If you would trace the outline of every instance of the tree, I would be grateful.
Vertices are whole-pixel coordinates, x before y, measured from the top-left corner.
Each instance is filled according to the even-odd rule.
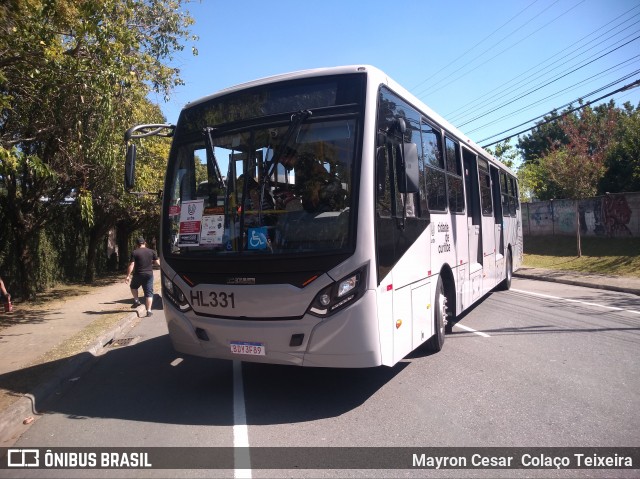
[[[117,171],[123,171],[122,133],[132,122],[135,113],[151,88],[167,97],[176,85],[181,84],[179,70],[168,66],[174,53],[183,49],[182,41],[189,38],[188,29],[194,20],[179,10],[184,0],[32,0],[9,0],[0,9],[0,156],[0,187],[4,194],[1,200],[16,239],[13,246],[19,267],[19,281],[24,297],[34,297],[36,285],[33,280],[35,246],[39,230],[57,217],[55,212],[66,197],[77,197],[80,219],[88,229],[97,225],[95,215],[105,208],[117,207],[123,189],[115,181]]]
[[[519,188],[520,202],[531,202],[537,199],[540,199],[540,195],[546,196],[545,187],[549,184],[545,179],[546,176],[544,172],[543,166],[539,163],[530,162],[519,166],[517,173]]]
[[[567,115],[562,118],[559,124],[568,140],[567,145],[554,145],[550,153],[540,160],[541,165],[548,174],[551,181],[555,182],[564,193],[564,197],[575,200],[576,208],[577,257],[581,256],[580,228],[578,210],[578,200],[594,195],[597,191],[597,186],[605,171],[605,161],[608,145],[616,124],[616,110],[611,106],[600,115],[596,115],[592,109],[588,107],[582,110],[580,116]]]
[[[518,138],[517,148],[522,159],[519,176],[523,178],[530,189],[528,191],[528,196],[532,199],[546,200],[561,197],[562,193],[560,188],[549,176],[541,160],[551,153],[555,149],[567,144],[569,140],[561,126],[560,118],[576,115],[568,112],[571,108],[570,106],[561,116],[555,111],[544,117],[528,135]]]
[[[503,142],[496,144],[495,149],[488,148],[487,151],[488,151],[508,167],[513,169],[515,166],[516,160],[518,157],[518,152],[515,147],[510,144],[510,139],[508,139]]]
[[[547,155],[569,144],[570,140],[563,127],[567,118],[572,118],[577,124],[591,118],[593,122],[605,124],[611,119],[616,123],[614,128],[607,130],[608,136],[605,158],[605,169],[603,175],[598,182],[596,194],[612,193],[630,191],[640,191],[640,105],[635,108],[627,102],[622,108],[616,107],[614,101],[592,108],[586,116],[567,110],[560,116],[550,116],[540,123],[530,135],[520,138],[517,146],[524,160],[520,167],[519,177],[523,178],[531,188],[531,196],[541,200],[567,197],[567,192],[550,177],[543,160]]]
[[[613,141],[606,154],[606,164],[607,170],[599,184],[599,194],[607,193],[632,192],[640,191],[640,105],[634,109],[630,103],[625,103],[624,110],[620,111]]]
[[[523,164],[538,163],[540,159],[547,155],[555,146],[567,144],[569,140],[566,135],[559,122],[561,116],[555,111],[549,115],[545,116],[529,134],[518,138],[517,148],[518,148]],[[570,108],[565,109],[564,116]]]

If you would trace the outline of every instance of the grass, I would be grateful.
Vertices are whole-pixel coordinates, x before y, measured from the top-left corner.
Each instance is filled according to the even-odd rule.
[[[544,268],[558,270],[568,270],[586,273],[592,273],[640,278],[640,238],[615,238],[581,237],[582,256],[577,258],[577,241],[575,236],[524,236],[524,267]]]

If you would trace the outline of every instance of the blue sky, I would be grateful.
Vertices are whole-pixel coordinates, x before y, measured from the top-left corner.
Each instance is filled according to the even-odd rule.
[[[161,107],[169,122],[176,123],[181,108],[188,102],[236,84],[271,75],[310,68],[356,64],[370,64],[380,68],[482,146],[533,125],[530,120],[598,90],[588,101],[640,79],[640,3],[636,0],[490,0],[484,1],[384,0],[202,0],[187,4],[186,8],[196,22],[191,31],[200,38],[194,43],[200,54],[192,57],[189,47],[174,59],[173,66],[180,68],[185,85],[178,88],[167,104],[159,97],[152,97]],[[639,87],[611,97],[620,105],[628,100],[636,107],[640,99]],[[526,124],[504,134],[500,133],[522,123]]]

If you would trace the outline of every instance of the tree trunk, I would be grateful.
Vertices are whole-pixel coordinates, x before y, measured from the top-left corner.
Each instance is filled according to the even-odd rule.
[[[119,263],[119,270],[126,270],[129,263],[130,256],[129,245],[129,239],[133,230],[126,222],[120,221],[116,226],[116,235],[118,247]]]
[[[95,227],[90,229],[89,234],[89,238],[87,254],[87,260],[84,278],[84,282],[87,284],[92,284],[95,278],[96,263],[97,249],[99,242],[99,237]]]
[[[575,209],[576,223],[577,245],[577,255],[579,258],[582,256],[581,247],[580,224],[579,211],[578,205],[578,201],[576,198],[575,203]]]
[[[33,253],[28,237],[21,232],[17,232],[16,237],[17,249],[19,261],[18,262],[18,272],[19,276],[17,280],[21,294],[23,300],[33,300],[36,298],[37,288],[35,273],[36,270],[34,262]]]
[[[109,230],[111,225],[106,221],[101,221],[98,226],[94,225],[89,231],[89,238],[87,254],[87,261],[84,279],[84,283],[91,284],[95,280],[96,266],[96,262],[98,255],[98,249],[102,244],[102,240]]]

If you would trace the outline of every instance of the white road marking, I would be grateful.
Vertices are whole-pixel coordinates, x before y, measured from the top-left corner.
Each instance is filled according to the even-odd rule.
[[[453,325],[455,326],[465,330],[473,333],[483,337],[489,337],[491,336],[487,334],[473,329],[464,325],[457,323]]]
[[[249,449],[248,428],[247,426],[243,383],[242,374],[242,362],[235,360],[233,362],[233,410],[234,422],[233,431],[234,453],[234,462],[235,466],[234,475],[235,478],[251,479],[252,476]]]
[[[553,299],[562,300],[569,302],[577,303],[590,306],[594,306],[612,310],[616,311],[620,311],[629,312],[635,314],[640,314],[640,311],[626,309],[618,307],[609,306],[596,303],[587,302],[583,301],[566,298],[550,295],[538,293],[531,292],[519,289],[511,288],[511,290],[520,293],[527,294],[540,297]]]

